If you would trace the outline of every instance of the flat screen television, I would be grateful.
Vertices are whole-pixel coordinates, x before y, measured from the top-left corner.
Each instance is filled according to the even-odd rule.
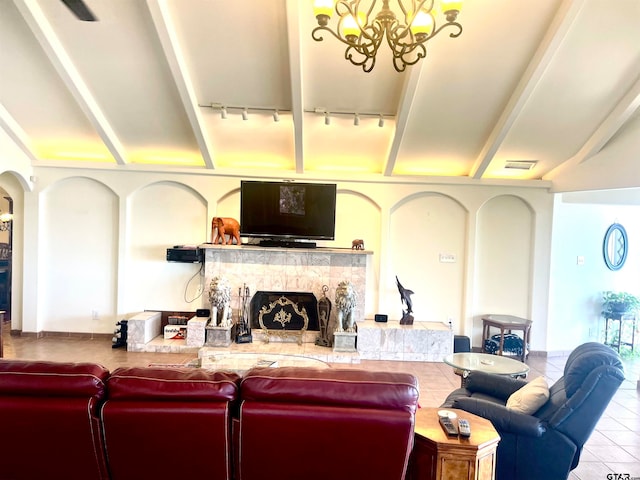
[[[241,191],[240,232],[241,236],[261,238],[260,244],[264,246],[298,246],[294,240],[335,240],[336,184],[265,181],[241,181]],[[311,242],[299,242],[304,246],[316,246]]]

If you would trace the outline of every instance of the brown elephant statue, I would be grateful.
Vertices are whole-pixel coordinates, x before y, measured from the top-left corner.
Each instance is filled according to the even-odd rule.
[[[224,245],[229,244],[233,244],[234,237],[237,245],[241,245],[240,234],[240,223],[235,219],[227,217],[213,217],[212,222],[212,243],[215,244],[220,243]],[[229,238],[227,239],[227,234]]]

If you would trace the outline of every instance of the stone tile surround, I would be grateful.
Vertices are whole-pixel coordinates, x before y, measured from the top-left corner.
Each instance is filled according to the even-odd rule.
[[[361,359],[366,360],[424,361],[429,362],[441,362],[444,356],[453,353],[453,333],[449,327],[443,323],[435,322],[416,322],[412,325],[400,325],[398,321],[378,322],[371,320],[357,322],[358,332],[357,349]]]
[[[256,291],[311,292],[320,300],[323,285],[329,286],[327,296],[335,305],[335,291],[340,281],[349,280],[354,285],[358,298],[355,318],[364,318],[364,308],[366,296],[367,259],[373,252],[365,250],[322,248],[309,249],[305,248],[272,248],[247,245],[201,245],[205,250],[205,292],[214,276],[222,275],[228,279],[232,287],[232,307],[236,312],[239,307],[238,291],[246,284],[252,296]],[[335,309],[332,309],[331,321],[335,321]]]

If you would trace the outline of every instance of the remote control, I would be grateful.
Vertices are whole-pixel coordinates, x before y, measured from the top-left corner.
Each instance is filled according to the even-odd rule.
[[[441,425],[446,434],[450,436],[457,436],[458,434],[458,429],[454,423],[447,417],[439,417],[439,422]]]
[[[459,432],[460,436],[466,437],[470,437],[471,433],[470,425],[467,419],[459,419],[458,422]]]

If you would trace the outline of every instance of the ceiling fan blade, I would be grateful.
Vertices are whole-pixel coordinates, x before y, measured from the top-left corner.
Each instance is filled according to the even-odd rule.
[[[61,0],[74,14],[79,20],[86,21],[97,21],[97,19],[88,7],[83,0]]]

